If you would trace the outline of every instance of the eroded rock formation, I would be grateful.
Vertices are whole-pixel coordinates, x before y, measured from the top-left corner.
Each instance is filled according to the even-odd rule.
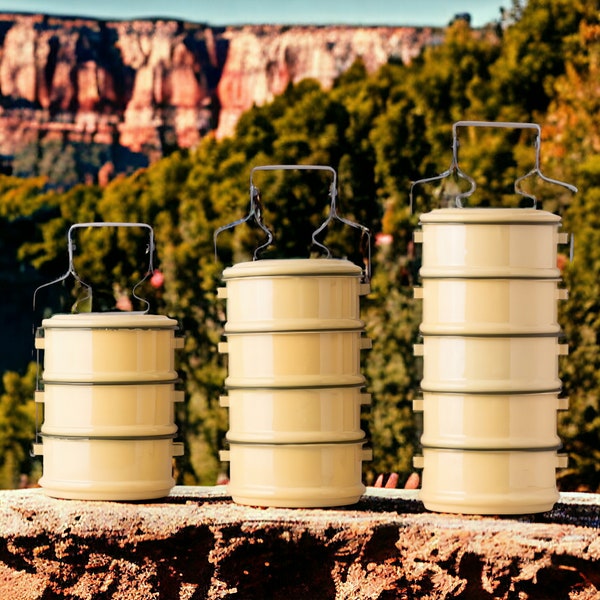
[[[427,28],[399,27],[286,27],[274,25],[221,28],[172,20],[109,21],[21,14],[0,14],[0,155],[12,157],[27,145],[49,140],[118,145],[153,160],[174,147],[192,147],[209,131],[220,137],[232,134],[240,114],[253,105],[270,101],[290,83],[309,77],[316,79],[326,88],[360,56],[370,73],[391,58],[408,62],[426,45],[439,41],[441,31]]]

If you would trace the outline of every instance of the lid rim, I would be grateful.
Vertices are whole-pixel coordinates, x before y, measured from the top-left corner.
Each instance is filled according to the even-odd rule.
[[[277,277],[288,276],[355,276],[359,279],[363,272],[359,266],[346,259],[330,258],[298,259],[265,259],[254,261],[241,262],[223,270],[223,280],[263,276]]]
[[[419,219],[420,223],[485,224],[492,224],[547,225],[557,225],[562,221],[560,216],[550,212],[529,208],[497,208],[467,207],[465,208],[448,208],[436,209],[420,215]]]

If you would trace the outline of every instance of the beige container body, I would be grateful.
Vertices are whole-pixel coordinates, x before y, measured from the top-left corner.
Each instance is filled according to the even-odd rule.
[[[288,389],[231,389],[228,396],[221,398],[221,405],[229,407],[229,429],[227,435],[228,441],[252,443],[321,443],[362,440],[364,436],[361,426],[361,406],[370,402],[370,396],[361,392],[361,387],[342,388]]]
[[[225,328],[227,332],[275,331],[330,329],[356,329],[364,326],[359,317],[359,296],[368,292],[368,285],[360,283],[361,268],[348,261],[335,259],[293,259],[289,260],[265,260],[241,263],[225,270],[223,276],[227,287],[220,290],[220,297],[227,297],[227,322]]]
[[[108,440],[49,437],[45,436],[37,453],[43,453],[44,472],[40,484],[46,494],[53,497],[69,499],[98,500],[138,500],[158,498],[168,495],[175,482],[172,475],[172,457],[181,454],[182,447],[169,439],[154,440],[150,439]]]
[[[219,345],[220,351],[228,353],[229,373],[225,383],[228,388],[241,387],[294,387],[357,386],[364,385],[365,380],[360,371],[360,353],[361,349],[370,347],[370,340],[361,337],[361,331],[328,331],[298,332],[286,332],[234,334],[227,334],[227,343]]]
[[[423,399],[414,402],[415,411],[423,411],[423,431],[420,444],[427,447],[434,447],[464,449],[540,449],[557,448],[560,444],[560,439],[557,434],[557,411],[566,409],[568,400],[564,398],[559,398],[556,392],[550,393],[509,395],[499,394],[490,395],[466,394],[423,393]]]
[[[222,460],[230,460],[230,481],[227,489],[236,503],[248,505],[282,507],[323,507],[355,504],[366,490],[361,480],[362,472],[362,460],[370,460],[370,451],[362,449],[363,441],[351,443],[325,444],[289,444],[273,445],[232,443],[230,451],[222,453]]]
[[[558,281],[549,279],[423,279],[422,288],[415,289],[415,297],[423,299],[421,331],[424,335],[449,334],[509,335],[558,333],[560,329],[557,319],[557,300],[566,298],[566,290],[558,288]]]
[[[494,392],[509,393],[556,391],[560,389],[562,383],[558,377],[558,356],[566,352],[566,346],[559,344],[557,337],[470,337],[448,336],[424,336],[422,345],[415,345],[415,352],[424,356],[421,387],[424,391],[437,392],[454,392],[487,393]]]
[[[465,451],[433,448],[423,448],[423,456],[416,460],[416,466],[423,466],[422,485],[419,496],[427,509],[439,512],[474,514],[524,514],[550,511],[559,497],[556,485],[556,469],[566,466],[563,457],[558,456],[555,450],[537,451],[483,451],[469,450]]]
[[[36,338],[36,348],[44,348],[44,361],[43,380],[51,382],[144,382],[177,380],[177,374],[174,368],[174,349],[180,348],[182,339],[175,337],[177,322],[164,316],[123,313],[83,313],[68,315],[56,315],[42,322],[44,338]]]
[[[562,240],[558,232],[560,217],[548,212],[531,209],[479,208],[448,208],[435,210],[421,216],[422,231],[414,238],[423,243],[422,265],[420,273],[422,277],[531,277],[558,278],[560,274],[556,261],[557,245]]]
[[[177,429],[174,420],[174,402],[182,401],[182,392],[176,391],[172,384],[132,384],[110,385],[72,384],[46,384],[44,391],[36,393],[36,402],[44,402],[44,420],[41,430],[43,434],[70,436],[150,436],[174,434]]]

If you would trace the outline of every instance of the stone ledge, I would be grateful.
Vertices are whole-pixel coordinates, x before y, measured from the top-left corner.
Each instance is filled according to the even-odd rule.
[[[369,488],[358,504],[342,509],[284,509],[245,507],[232,503],[223,486],[212,487],[176,487],[165,500],[137,503],[63,501],[46,497],[41,489],[0,492],[0,598],[8,600],[92,599],[147,600],[193,600],[237,597],[245,599],[336,599],[361,600],[458,598],[465,599],[596,599],[600,597],[600,496],[588,494],[563,494],[552,512],[502,518],[429,513],[423,509],[415,491]]]

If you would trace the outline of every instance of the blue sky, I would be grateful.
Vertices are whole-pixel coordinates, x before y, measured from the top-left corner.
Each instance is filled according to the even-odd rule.
[[[86,0],[0,0],[0,12],[27,12],[84,16],[121,19],[145,17],[169,17],[215,25],[261,23],[306,24],[401,25],[424,25],[445,26],[458,13],[467,12],[471,14],[473,25],[477,27],[498,19],[501,5],[508,8],[512,5],[512,0],[100,0],[93,2]]]

